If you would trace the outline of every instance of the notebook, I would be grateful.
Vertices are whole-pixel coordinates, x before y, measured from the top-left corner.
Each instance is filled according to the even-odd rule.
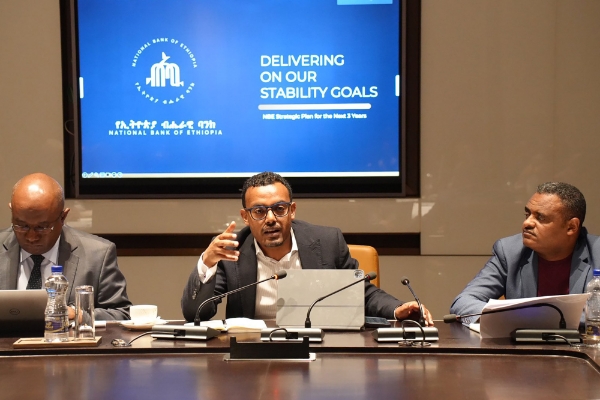
[[[0,290],[0,334],[17,334],[29,336],[43,336],[44,332],[44,327],[45,311],[47,300],[47,295],[46,290]]]
[[[278,281],[277,307],[276,322],[279,327],[304,327],[308,309],[319,297],[329,294],[364,277],[363,270],[307,269],[289,270],[286,278]],[[333,330],[360,330],[364,325],[365,317],[364,282],[356,284],[325,299],[314,306],[310,315],[312,327]]]

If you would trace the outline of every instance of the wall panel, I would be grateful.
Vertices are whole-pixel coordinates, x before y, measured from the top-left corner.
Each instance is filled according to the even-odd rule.
[[[593,232],[600,232],[599,187],[597,183],[600,122],[600,3],[596,0],[422,0],[422,66],[421,199],[300,199],[298,217],[315,223],[338,226],[347,233],[420,233],[422,256],[382,257],[383,288],[400,297],[407,298],[406,288],[399,284],[399,276],[408,275],[422,299],[438,317],[446,312],[451,300],[484,263],[496,239],[520,231],[523,207],[538,183],[549,180],[566,180],[580,186],[588,200],[587,226]],[[6,0],[0,2],[0,51],[3,66],[0,76],[0,172],[0,200],[7,204],[15,180],[30,172],[43,171],[63,181],[61,69],[58,1],[52,0]],[[238,200],[69,200],[71,225],[97,233],[218,233],[230,219],[240,221]],[[163,317],[177,317],[179,297],[193,257],[120,257],[133,301],[158,303]],[[5,227],[11,222],[8,207],[0,207],[0,219]],[[164,288],[165,277],[172,277]]]

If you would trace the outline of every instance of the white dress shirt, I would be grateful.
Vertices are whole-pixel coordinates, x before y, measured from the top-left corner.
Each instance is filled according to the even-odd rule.
[[[291,251],[284,256],[281,260],[277,261],[265,255],[254,238],[258,266],[257,267],[257,282],[270,277],[279,271],[283,270],[302,269],[301,265],[295,235],[291,229],[292,246]],[[276,303],[277,299],[277,280],[271,280],[256,286],[255,319],[274,319],[276,315],[277,307]],[[197,267],[202,284],[208,282],[216,273],[217,265],[210,267],[206,266],[203,262],[203,253],[198,260]]]
[[[20,259],[18,272],[17,287],[18,290],[25,290],[27,286],[34,264],[31,258],[31,254],[21,248],[20,251]],[[51,274],[51,267],[54,265],[58,265],[58,250],[60,239],[59,237],[53,247],[47,252],[41,255],[44,257],[40,269],[42,281],[42,289],[44,289],[44,282]]]

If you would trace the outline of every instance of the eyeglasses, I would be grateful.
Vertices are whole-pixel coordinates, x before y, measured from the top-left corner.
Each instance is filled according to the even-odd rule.
[[[259,221],[265,219],[268,214],[269,210],[271,210],[275,217],[285,217],[288,213],[290,209],[292,202],[282,202],[267,206],[257,206],[249,208],[245,208],[244,210],[250,213],[251,217],[255,220]]]
[[[47,234],[53,231],[56,222],[61,219],[64,213],[64,209],[56,219],[50,222],[50,226],[45,227],[37,226],[32,228],[27,225],[19,225],[12,223],[12,227],[15,232],[23,233],[27,233],[32,229],[35,233],[42,234]]]

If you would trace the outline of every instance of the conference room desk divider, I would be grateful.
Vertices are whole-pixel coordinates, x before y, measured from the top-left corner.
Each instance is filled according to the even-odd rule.
[[[310,352],[317,354],[314,361],[245,360],[223,361],[229,354],[230,335],[222,334],[207,341],[155,339],[148,335],[135,340],[130,347],[118,348],[110,345],[113,338],[130,340],[141,333],[128,331],[117,324],[110,324],[96,333],[104,337],[98,347],[59,349],[14,349],[13,344],[18,338],[0,337],[0,399],[26,398],[145,399],[226,399],[233,398],[256,399],[330,399],[499,398],[543,398],[547,399],[586,398],[600,398],[600,349],[570,347],[566,344],[514,344],[508,339],[480,339],[479,335],[458,324],[447,325],[437,322],[440,340],[429,347],[406,347],[393,343],[377,343],[372,336],[372,330],[357,332],[325,332],[323,343],[310,343]],[[234,334],[237,342],[260,342],[260,333]]]

